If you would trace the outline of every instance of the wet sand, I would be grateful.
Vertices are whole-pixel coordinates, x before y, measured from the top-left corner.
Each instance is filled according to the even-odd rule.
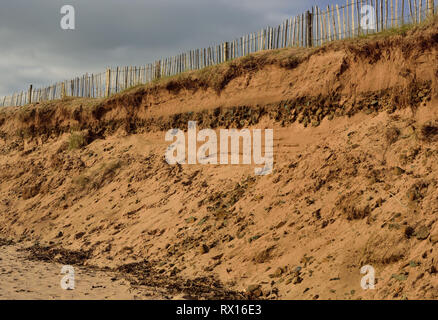
[[[50,263],[38,261],[31,261],[27,259],[28,252],[20,251],[21,246],[15,245],[9,245],[0,247],[0,299],[5,300],[19,300],[40,299],[44,300],[101,299],[120,299],[124,300],[141,299],[162,299],[163,296],[146,288],[133,288],[126,280],[122,279],[115,273],[95,270],[82,267],[74,267],[75,275],[75,288],[72,290],[65,290],[61,288],[61,280],[64,276],[61,272],[62,264]]]

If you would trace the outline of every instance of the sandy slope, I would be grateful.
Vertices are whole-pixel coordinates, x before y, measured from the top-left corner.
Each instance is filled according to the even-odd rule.
[[[167,80],[152,87],[142,88],[102,101],[68,100],[17,109],[7,109],[0,117],[0,236],[40,243],[36,256],[47,261],[113,268],[133,284],[164,288],[173,296],[190,295],[195,298],[340,299],[371,299],[438,298],[438,289],[436,244],[438,240],[437,208],[438,104],[436,98],[438,27],[433,25],[402,36],[336,44],[311,52],[291,50],[264,54],[210,70],[210,78],[198,73]],[[273,128],[275,162],[273,175],[256,177],[252,166],[234,166],[168,165],[163,158],[167,145],[163,137],[168,128],[186,128],[188,120],[197,120],[200,127]],[[376,269],[377,290],[365,291],[360,287],[360,268],[368,263]],[[72,149],[72,130],[84,138],[80,147]]]

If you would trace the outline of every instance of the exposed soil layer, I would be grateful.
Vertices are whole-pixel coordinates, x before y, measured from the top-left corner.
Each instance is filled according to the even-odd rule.
[[[189,119],[202,120],[205,126],[218,126],[255,124],[264,112],[269,112],[276,120],[286,124],[295,121],[308,125],[316,124],[326,117],[332,118],[336,115],[351,115],[359,111],[369,112],[409,107],[414,109],[437,94],[438,60],[438,28],[436,22],[398,35],[332,43],[321,48],[305,50],[289,49],[259,53],[220,65],[162,80],[146,87],[138,87],[104,100],[69,99],[19,108],[7,108],[0,113],[0,136],[5,138],[17,135],[23,138],[36,137],[43,139],[73,130],[89,130],[92,139],[112,134],[120,128],[129,133],[149,132],[153,130],[165,130]],[[254,115],[244,114],[243,120],[235,117],[235,110],[254,110]]]

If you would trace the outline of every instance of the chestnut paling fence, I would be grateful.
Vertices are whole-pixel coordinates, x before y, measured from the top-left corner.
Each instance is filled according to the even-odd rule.
[[[29,89],[0,99],[0,106],[20,106],[32,103],[60,99],[67,96],[94,98],[103,98],[140,84],[146,84],[163,77],[176,75],[187,71],[196,70],[215,65],[256,52],[291,47],[311,47],[320,46],[328,42],[336,40],[349,39],[398,27],[408,24],[418,24],[437,13],[438,9],[434,0],[346,0],[344,5],[333,5],[322,8],[315,6],[303,14],[292,17],[275,27],[267,27],[257,32],[251,33],[231,41],[201,49],[190,50],[172,57],[163,59],[141,66],[134,66],[109,68],[104,72],[96,74],[88,74],[41,88],[35,88],[31,85]]]

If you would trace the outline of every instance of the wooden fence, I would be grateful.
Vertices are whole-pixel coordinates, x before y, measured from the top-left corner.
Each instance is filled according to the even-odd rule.
[[[36,89],[31,86],[28,90],[0,99],[0,106],[20,106],[31,103],[60,99],[66,96],[97,98],[107,97],[131,87],[141,84],[146,84],[163,77],[171,76],[192,70],[197,70],[210,66],[215,65],[256,52],[289,47],[309,47],[320,46],[330,41],[353,38],[408,24],[417,24],[436,13],[438,8],[434,7],[434,0],[346,0],[345,5],[334,5],[323,8],[313,7],[304,14],[298,15],[285,21],[277,27],[267,27],[257,32],[248,34],[235,40],[206,48],[193,50],[143,66],[110,68],[99,74],[87,74],[71,80],[60,82],[48,87]]]

